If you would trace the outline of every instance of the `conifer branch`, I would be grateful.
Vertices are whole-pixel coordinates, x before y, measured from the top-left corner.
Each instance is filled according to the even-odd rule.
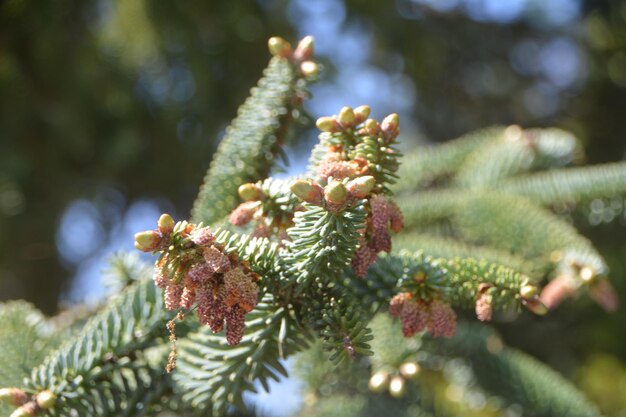
[[[582,152],[578,140],[568,132],[557,129],[541,129],[523,130],[518,126],[513,125],[506,128],[501,138],[478,148],[468,155],[460,167],[455,177],[455,183],[461,187],[484,187],[498,183],[503,179],[529,171],[545,168],[563,166],[581,158]]]
[[[554,371],[533,358],[521,352],[503,345],[502,341],[497,334],[484,326],[472,325],[464,325],[450,342],[440,342],[450,353],[466,357],[472,362],[474,371],[480,384],[494,394],[501,396],[511,403],[522,405],[524,414],[540,417],[572,416],[577,417],[591,417],[600,416],[600,412],[568,381]]]
[[[470,133],[436,146],[421,146],[406,154],[403,159],[403,163],[399,169],[397,183],[391,188],[397,193],[423,188],[451,177],[469,154],[478,148],[500,139],[504,132],[506,126],[494,126]]]
[[[598,198],[608,198],[626,195],[626,163],[621,162],[585,167],[558,169],[511,178],[498,184],[497,189],[510,194],[520,195],[545,206],[564,206]]]
[[[251,90],[251,95],[239,109],[237,116],[228,128],[208,171],[192,211],[192,219],[197,223],[211,224],[224,218],[238,203],[238,187],[243,184],[264,179],[268,174],[276,155],[285,141],[293,115],[293,111],[307,95],[306,84],[314,75],[306,67],[301,69],[303,62],[293,58],[283,56],[270,46],[271,50],[275,53],[257,86]],[[311,60],[305,62],[315,65]]]

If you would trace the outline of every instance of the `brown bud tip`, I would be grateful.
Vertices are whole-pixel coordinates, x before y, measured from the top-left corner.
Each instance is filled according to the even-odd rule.
[[[386,137],[392,138],[396,137],[398,133],[399,123],[399,116],[395,113],[393,113],[384,118],[381,124],[381,128]]]
[[[300,69],[305,78],[312,78],[316,77],[319,73],[319,68],[318,64],[312,61],[303,61],[300,65]]]
[[[36,399],[37,405],[42,409],[49,409],[53,407],[56,403],[57,397],[54,393],[48,390],[46,390],[37,394]]]
[[[162,214],[158,220],[158,229],[160,232],[164,234],[168,234],[172,232],[174,228],[175,224],[175,222],[173,218],[168,214]]]
[[[316,125],[318,129],[324,132],[328,132],[332,133],[342,131],[341,126],[337,120],[333,117],[321,117],[316,121]]]
[[[354,109],[355,119],[355,124],[359,124],[364,122],[369,116],[371,111],[370,107],[366,105],[362,105],[360,106],[359,106]]]
[[[292,50],[291,45],[287,41],[280,37],[273,37],[268,40],[268,47],[270,52],[273,56],[277,56],[288,59],[292,57]]]
[[[333,181],[324,188],[324,195],[327,202],[331,211],[337,211],[341,210],[347,201],[348,193],[345,185],[338,181]]]
[[[296,180],[290,185],[290,189],[297,197],[306,202],[316,205],[321,205],[322,201],[322,192],[321,187],[306,180]]]
[[[368,134],[373,136],[377,135],[380,131],[381,130],[380,126],[376,120],[372,119],[367,119],[365,123],[365,130],[366,128]]]
[[[388,389],[390,377],[389,373],[383,371],[379,371],[374,374],[370,377],[368,384],[369,389],[374,392],[382,392],[387,389]]]
[[[251,183],[241,184],[238,189],[238,193],[241,199],[245,201],[257,201],[261,199],[263,193],[260,187],[256,184]]]
[[[525,300],[523,301],[524,305],[532,312],[537,315],[543,315],[547,314],[548,310],[548,309],[544,303],[537,298],[531,298],[533,299]]]
[[[135,242],[134,244],[137,249],[146,252],[151,252],[157,249],[160,243],[161,237],[154,231],[143,231],[135,234]]]
[[[23,390],[16,388],[4,388],[0,390],[0,401],[5,401],[15,406],[20,406],[28,402],[28,396]]]
[[[314,49],[314,37],[309,35],[304,37],[298,44],[294,53],[294,58],[299,61],[304,61],[308,60],[312,57]]]
[[[352,108],[348,106],[344,106],[340,111],[338,116],[338,120],[342,127],[347,128],[354,126],[355,122],[355,116],[354,112]]]
[[[528,284],[523,286],[522,286],[520,290],[520,296],[525,300],[529,300],[537,296],[538,294],[538,289],[537,287],[533,285]]]
[[[353,197],[358,198],[365,198],[374,188],[376,184],[375,178],[372,176],[363,176],[355,179],[349,182],[346,187],[348,191]]]
[[[405,395],[406,388],[405,379],[401,376],[397,375],[392,378],[389,384],[389,391],[390,395],[396,398],[400,398]]]

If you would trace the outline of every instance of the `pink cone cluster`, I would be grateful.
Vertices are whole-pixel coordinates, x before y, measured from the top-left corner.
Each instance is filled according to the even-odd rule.
[[[382,195],[376,194],[369,199],[370,213],[365,230],[362,230],[362,235],[359,248],[355,254],[352,263],[353,270],[357,276],[361,277],[365,276],[370,265],[376,261],[378,252],[391,252],[391,237],[389,229],[397,233],[403,229],[403,217],[399,208],[393,201]]]
[[[198,228],[192,224],[179,223],[175,228],[170,215],[163,215],[156,230],[138,233],[136,237],[136,246],[145,251],[159,251],[163,253],[154,270],[153,278],[156,285],[164,290],[164,298],[166,309],[175,310],[180,308],[189,309],[196,305],[198,318],[201,324],[209,326],[214,332],[219,332],[226,328],[226,337],[229,344],[238,344],[243,336],[245,315],[256,307],[258,295],[257,275],[249,269],[246,263],[238,260],[236,254],[225,254],[223,247],[215,242],[215,237],[208,227]]]
[[[414,298],[412,293],[404,292],[396,295],[391,299],[389,309],[390,314],[394,317],[399,317],[402,323],[403,333],[405,337],[410,337],[419,332],[425,331],[429,333],[434,337],[442,337],[451,338],[455,333],[457,325],[456,314],[450,305],[438,299],[434,299],[427,301]]]

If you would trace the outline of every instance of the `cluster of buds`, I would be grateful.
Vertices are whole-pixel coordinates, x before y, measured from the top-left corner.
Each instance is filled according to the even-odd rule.
[[[33,396],[30,396],[22,390],[18,388],[4,388],[0,390],[0,401],[8,402],[11,405],[18,407],[11,415],[10,417],[34,417],[42,411],[52,408],[55,404],[57,400],[57,396],[52,392],[48,390],[40,392]]]
[[[319,72],[318,65],[312,59],[314,47],[314,38],[311,36],[305,36],[298,44],[294,50],[289,42],[280,37],[271,37],[268,42],[268,47],[271,54],[288,60],[298,67],[299,70],[305,78],[313,78],[317,76]]]
[[[399,165],[397,159],[400,155],[392,146],[399,134],[399,117],[395,113],[387,116],[381,124],[369,117],[370,111],[370,106],[363,105],[353,109],[347,106],[342,108],[338,115],[319,118],[316,123],[317,127],[323,132],[321,138],[327,149],[323,159],[316,166],[317,175],[321,183],[325,183],[331,177],[335,179],[353,178],[357,176],[368,175],[374,176],[377,182],[377,192],[384,190],[384,182],[390,180]]]
[[[392,371],[384,370],[380,370],[374,373],[369,380],[368,386],[371,391],[379,393],[384,392],[386,389],[392,397],[399,398],[403,397],[406,392],[406,381],[417,377],[420,371],[420,367],[417,363],[410,361],[401,364],[397,370]]]
[[[412,293],[404,292],[396,295],[391,299],[389,307],[389,313],[394,317],[399,317],[402,323],[403,333],[405,337],[410,337],[419,332],[425,331],[429,333],[434,337],[444,337],[449,338],[453,337],[456,331],[457,323],[456,314],[450,305],[437,298],[432,298],[428,300],[417,299]]]
[[[564,253],[560,251],[554,251],[550,257],[551,261],[557,264],[558,275],[544,287],[539,297],[548,309],[554,309],[566,299],[577,297],[580,293],[586,289],[590,297],[607,312],[615,312],[619,306],[619,298],[615,290],[606,277],[598,274],[597,269],[588,264],[580,261],[580,255],[574,251]]]
[[[230,345],[238,344],[243,336],[245,315],[256,306],[258,295],[258,275],[250,270],[246,262],[240,262],[235,253],[225,253],[222,245],[218,244],[208,227],[200,227],[184,221],[175,224],[171,216],[164,214],[159,219],[157,229],[135,234],[135,246],[145,252],[162,253],[155,266],[154,281],[157,286],[164,289],[165,308],[175,310],[180,308],[189,309],[196,303],[198,317],[201,323],[210,327],[213,332],[221,332],[226,324],[226,338]]]
[[[254,221],[255,227],[252,233],[252,237],[267,238],[276,235],[281,242],[288,238],[286,230],[293,225],[293,212],[295,208],[292,204],[272,198],[268,190],[264,190],[264,183],[247,183],[242,185],[238,189],[238,193],[243,202],[230,213],[229,222],[235,226],[244,226]]]
[[[326,147],[324,156],[315,167],[319,184],[332,184],[336,181],[349,181],[348,185],[360,179],[373,177],[375,185],[368,193],[368,215],[365,228],[361,230],[361,237],[359,247],[352,261],[353,270],[357,276],[364,277],[370,265],[376,261],[379,252],[389,252],[391,248],[391,237],[388,229],[398,232],[403,228],[403,219],[400,209],[391,199],[382,194],[389,193],[385,183],[392,182],[399,165],[397,160],[400,155],[392,146],[399,134],[399,119],[396,113],[389,115],[380,123],[370,117],[370,106],[363,105],[353,109],[347,106],[342,108],[338,115],[319,118],[316,125],[323,132],[320,137],[322,141],[321,145]]]
[[[580,288],[586,285],[590,297],[607,312],[615,312],[619,305],[619,299],[614,289],[608,280],[603,277],[597,277],[592,269],[588,267],[582,267],[577,277],[567,274],[561,274],[549,282],[541,291],[540,298],[543,303],[549,309],[554,309],[566,299],[576,297],[579,293]]]
[[[380,124],[374,119],[368,118],[371,111],[370,107],[365,104],[354,109],[348,106],[343,107],[337,115],[321,117],[317,120],[316,125],[322,132],[333,133],[352,131],[355,135],[360,137],[369,136],[376,137],[381,136],[385,144],[391,144],[398,136],[400,132],[399,127],[399,116],[395,113],[386,116]]]
[[[310,204],[325,207],[330,213],[338,213],[353,205],[357,201],[367,197],[373,189],[376,183],[374,177],[370,176],[362,176],[346,182],[337,180],[332,180],[324,187],[313,181],[307,180],[296,180],[291,183],[290,190],[301,200]]]

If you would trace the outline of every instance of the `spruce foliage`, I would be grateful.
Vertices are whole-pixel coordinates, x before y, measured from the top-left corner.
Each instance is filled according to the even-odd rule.
[[[129,254],[116,257],[108,280],[119,293],[84,323],[79,315],[65,315],[65,321],[45,318],[27,303],[15,302],[0,305],[0,386],[1,412],[13,416],[141,416],[164,412],[218,416],[249,412],[243,395],[289,375],[284,360],[297,353],[312,399],[301,409],[301,415],[395,415],[402,416],[463,415],[463,411],[446,399],[441,390],[449,383],[441,370],[444,363],[460,363],[486,396],[500,396],[508,405],[518,404],[528,416],[594,416],[600,413],[565,378],[523,353],[507,347],[491,329],[456,317],[463,311],[474,310],[480,321],[531,313],[544,314],[564,299],[586,291],[609,311],[616,301],[602,254],[562,215],[577,210],[577,203],[626,195],[626,173],[623,162],[593,167],[565,167],[582,160],[581,146],[571,134],[555,129],[524,130],[517,126],[486,128],[443,145],[410,151],[403,166],[397,148],[400,121],[394,113],[380,122],[369,118],[369,106],[343,107],[337,115],[319,119],[320,139],[305,177],[293,180],[266,179],[306,95],[305,85],[317,75],[317,65],[312,60],[312,38],[304,38],[295,49],[280,37],[269,40],[274,58],[229,128],[211,164],[193,209],[192,222],[176,222],[168,215],[161,216],[156,229],[136,234],[136,248],[159,255],[154,272]]]

